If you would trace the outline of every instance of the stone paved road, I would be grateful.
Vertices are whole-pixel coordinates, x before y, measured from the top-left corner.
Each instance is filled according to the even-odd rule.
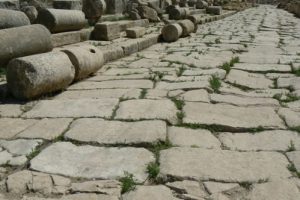
[[[0,105],[0,191],[0,199],[12,199],[35,200],[48,199],[75,200],[79,199],[100,200],[139,200],[153,199],[158,200],[191,199],[235,200],[239,199],[252,200],[299,200],[300,196],[300,45],[300,20],[288,13],[270,6],[261,6],[257,8],[252,8],[222,20],[200,26],[198,32],[191,37],[182,39],[174,43],[157,44],[146,50],[114,62],[108,64],[93,77],[75,84],[62,93],[50,98],[24,104],[13,103]],[[136,182],[135,190],[127,191],[126,186],[132,186],[132,181]]]

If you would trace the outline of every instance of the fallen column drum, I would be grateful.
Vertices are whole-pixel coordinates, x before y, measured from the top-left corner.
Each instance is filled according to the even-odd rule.
[[[66,88],[69,84],[73,82],[74,77],[75,73],[74,67],[69,58],[64,52],[57,51],[18,58],[16,58],[9,62],[7,69],[7,83],[9,92],[15,97],[19,99],[32,99],[48,93],[54,92]]]
[[[80,30],[80,29],[84,28],[87,23],[83,12],[78,10],[74,10],[54,9],[43,9],[39,11],[36,21],[36,23],[41,24],[42,24],[47,27],[50,31],[52,33]]]
[[[51,35],[49,31],[44,26],[40,25],[27,25],[29,26],[24,26],[13,28],[8,29],[0,30],[0,67],[4,67],[10,60],[17,57],[26,56],[39,53],[44,53],[52,50],[53,49],[51,41]]]
[[[28,17],[23,12],[12,10],[0,9],[0,29],[4,29],[16,27],[28,25],[30,25],[30,21]]]
[[[168,24],[163,27],[162,32],[162,36],[164,40],[164,41],[169,42],[173,42],[177,40],[181,37],[183,30],[181,26],[179,24],[175,23],[176,24]]]

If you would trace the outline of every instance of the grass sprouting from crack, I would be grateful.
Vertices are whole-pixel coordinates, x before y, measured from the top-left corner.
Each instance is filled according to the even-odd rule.
[[[217,76],[213,75],[212,75],[209,81],[210,85],[214,92],[218,93],[220,88],[222,84],[221,81]]]
[[[122,186],[122,188],[121,193],[123,194],[130,191],[135,189],[136,185],[136,182],[134,180],[134,176],[128,172],[124,172],[124,177],[120,178],[119,181],[121,182]]]

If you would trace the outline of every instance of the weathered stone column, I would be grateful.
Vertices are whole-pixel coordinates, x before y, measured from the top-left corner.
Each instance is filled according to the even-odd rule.
[[[191,34],[189,33],[195,32],[195,27],[194,23],[190,20],[186,19],[187,20],[182,20],[177,23],[182,27],[183,32],[182,30],[182,37],[186,37],[187,36]]]
[[[53,8],[57,9],[61,9],[78,10],[82,10],[82,0],[53,0]]]
[[[177,40],[181,37],[183,31],[181,26],[179,24],[175,23],[176,24],[169,24],[164,26],[162,30],[162,36],[164,40],[164,41],[169,42],[173,42]]]
[[[206,8],[206,13],[216,15],[221,15],[222,13],[222,7],[220,6],[210,6]]]
[[[26,15],[23,12],[17,11],[12,10],[0,9],[0,29],[3,29],[17,27],[21,26],[30,25],[30,21]]]
[[[62,51],[68,55],[68,56],[75,68],[75,76],[74,80],[80,80],[85,78],[99,70],[103,65],[104,63],[104,59],[103,54],[101,50],[92,45],[82,45],[78,46],[73,46],[65,48]]]
[[[21,11],[25,13],[28,18],[29,18],[31,24],[32,22],[32,25],[35,21],[37,17],[38,13],[37,9],[33,6],[25,6],[21,8]]]
[[[75,73],[74,67],[71,62],[69,58],[65,53],[58,51],[54,52],[40,54],[13,59],[13,60],[9,62],[7,69],[7,81],[9,92],[15,97],[19,99],[32,99],[48,93],[54,92],[65,88],[73,81]]]
[[[87,24],[85,18],[84,14],[82,11],[76,10],[53,9],[43,9],[39,11],[38,16],[36,22],[45,26],[53,33],[59,32],[70,31],[79,30],[83,28]]]
[[[51,41],[51,35],[47,28],[41,25],[27,25],[29,26],[24,26],[13,28],[8,29],[0,30],[0,66],[4,66],[12,59],[17,57],[26,56],[34,54],[47,52],[53,49]]]
[[[20,8],[19,0],[0,0],[0,8],[4,9],[8,9],[17,10]]]
[[[181,19],[185,19],[190,13],[188,8],[174,7],[168,10],[170,18],[171,19],[177,20]]]

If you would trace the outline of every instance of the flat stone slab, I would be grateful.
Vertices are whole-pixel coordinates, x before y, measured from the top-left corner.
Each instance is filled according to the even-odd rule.
[[[264,107],[239,107],[230,105],[220,104],[211,104],[203,103],[187,102],[182,110],[185,112],[185,116],[182,122],[189,124],[195,124],[218,125],[223,126],[230,129],[241,129],[254,128],[261,127],[269,129],[277,129],[286,128],[283,122],[272,108]]]
[[[119,106],[119,109],[117,110],[115,119],[130,120],[154,119],[158,119],[165,120],[173,124],[177,123],[177,118],[176,114],[178,110],[177,109],[172,101],[168,100],[155,100],[142,99],[138,100],[130,100],[121,102]]]
[[[290,127],[296,127],[300,126],[300,112],[297,112],[292,110],[288,108],[280,108],[278,112],[279,115],[285,120],[286,124]]]
[[[189,89],[207,89],[211,90],[210,88],[209,81],[205,80],[201,80],[203,81],[198,81],[180,82],[172,82],[174,83],[166,82],[159,82],[156,87],[156,89],[168,90],[172,90]]]
[[[181,95],[180,96],[182,97],[184,101],[199,102],[206,102],[208,103],[210,101],[209,96],[207,91],[203,89],[199,89],[201,90],[194,90],[188,91]]]
[[[136,89],[140,88],[151,89],[153,86],[153,82],[149,80],[113,80],[109,81],[95,82],[90,81],[86,81],[80,82],[76,84],[72,85],[67,89],[70,90],[82,90],[101,89],[117,89],[115,88],[122,89]]]
[[[55,100],[68,99],[77,99],[88,98],[93,99],[112,98],[139,98],[140,94],[142,90],[140,89],[94,89],[92,90],[71,90],[65,91],[57,96],[56,95]]]
[[[27,120],[15,118],[0,118],[0,138],[3,139],[9,139],[15,137],[15,136],[29,127],[35,124],[38,120],[29,119]]]
[[[99,119],[79,119],[72,123],[70,128],[65,135],[66,138],[83,142],[95,142],[101,144],[135,144],[152,143],[166,140],[166,123],[163,121],[154,120],[152,121],[130,122],[110,121]]]
[[[33,109],[23,115],[23,117],[30,118],[41,118],[45,117],[54,118],[66,118],[89,117],[111,117],[114,109],[118,103],[118,99],[80,99],[76,100],[45,100],[39,101],[39,103],[35,105]]]
[[[286,151],[290,147],[292,142],[295,146],[295,148],[300,150],[300,137],[297,132],[282,130],[274,130],[270,131],[266,131],[250,134],[252,133],[220,133],[219,138],[223,145],[231,150],[248,151]]]
[[[31,126],[18,134],[16,138],[38,138],[47,140],[51,140],[56,138],[62,134],[67,129],[69,125],[72,121],[72,119],[66,118],[59,118],[55,119],[49,118],[43,118],[45,119],[40,120],[32,126]]]
[[[292,101],[294,102],[287,103],[287,107],[288,107],[293,110],[299,112],[300,112],[300,100],[296,100],[298,101]]]
[[[244,71],[238,70],[231,70],[226,79],[229,83],[236,84],[248,87],[248,88],[257,89],[263,89],[273,87],[273,81],[269,79],[267,79],[264,75],[260,74],[250,73]]]
[[[38,146],[44,141],[40,140],[32,140],[18,139],[16,140],[7,141],[5,140],[0,140],[0,146],[4,148],[10,152],[11,154],[18,155],[27,155],[29,154]]]
[[[95,147],[87,145],[85,146],[76,146],[68,142],[58,142],[60,143],[55,143],[43,150],[39,155],[32,159],[30,168],[37,171],[73,177],[82,178],[117,179],[124,176],[125,171],[134,175],[134,178],[139,182],[144,181],[147,177],[146,170],[147,164],[154,161],[155,159],[152,153],[143,148],[134,148],[130,147],[124,148],[115,148]]]
[[[212,93],[214,94],[210,94],[210,98],[212,102],[217,103],[225,103],[238,106],[264,106],[277,107],[279,106],[279,102],[276,99],[272,98],[264,98],[248,97],[244,97],[233,95],[224,95],[218,94]]]
[[[253,188],[247,196],[246,199],[261,200],[298,200],[300,195],[299,189],[295,183],[294,180],[290,179],[284,179],[286,180],[281,180],[273,181],[261,184],[255,184]]]
[[[190,147],[209,148],[207,149],[213,148],[220,149],[221,144],[219,140],[214,136],[212,134],[210,131],[203,129],[197,129],[197,130],[179,127],[169,127],[168,130],[168,137],[171,143],[176,146],[186,146]]]
[[[21,106],[18,104],[0,104],[0,117],[16,117],[20,116],[23,112],[21,109]]]
[[[290,65],[274,64],[261,64],[243,63],[236,63],[233,68],[234,69],[238,69],[251,72],[291,72],[291,67]]]
[[[294,89],[295,90],[299,90],[300,88],[300,77],[294,77],[290,78],[280,78],[277,80],[277,84],[279,88],[288,88],[290,87]]]
[[[239,184],[235,183],[224,183],[216,182],[212,182],[208,181],[210,182],[205,182],[203,183],[210,194],[220,193],[224,191],[229,190],[236,187],[239,187]]]
[[[176,199],[174,195],[173,197],[172,191],[167,187],[163,185],[156,185],[152,186],[137,186],[135,190],[129,192],[123,195],[122,198],[124,200],[154,200],[152,199],[159,200],[179,200],[177,197]]]
[[[294,164],[298,172],[300,172],[300,153],[299,149],[297,149],[298,151],[287,152],[288,159]]]
[[[160,162],[161,175],[165,176],[176,177],[181,179],[206,180],[213,180],[223,182],[256,182],[263,179],[275,180],[275,179],[291,177],[291,175],[287,168],[288,162],[284,155],[276,152],[241,152],[221,150],[212,150],[193,148],[181,148],[177,147],[161,151]]]

